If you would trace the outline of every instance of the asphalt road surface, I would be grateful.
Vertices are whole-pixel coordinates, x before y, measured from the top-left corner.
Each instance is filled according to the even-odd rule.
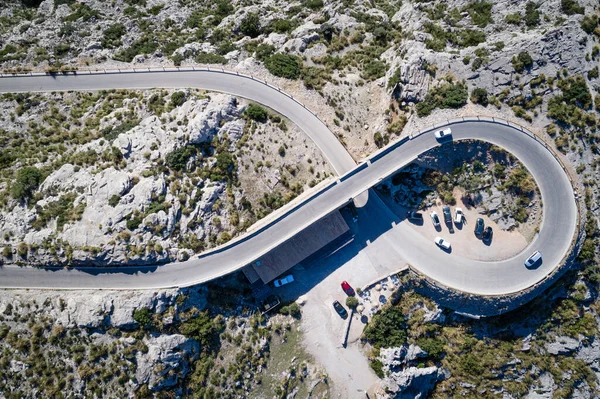
[[[509,294],[528,288],[542,280],[558,266],[568,251],[576,230],[577,220],[577,206],[569,179],[554,156],[539,142],[514,128],[495,123],[482,121],[452,124],[453,140],[476,139],[487,141],[502,147],[520,159],[534,177],[540,189],[543,203],[543,218],[539,235],[525,251],[510,259],[499,262],[484,262],[463,258],[440,250],[431,242],[415,232],[404,220],[393,229],[393,245],[415,269],[446,286],[474,294],[491,295]],[[154,289],[198,284],[234,271],[248,264],[328,213],[339,208],[383,179],[414,160],[420,154],[440,144],[435,139],[431,131],[414,138],[395,148],[367,166],[359,166],[356,172],[323,189],[310,199],[267,226],[224,248],[185,262],[167,264],[162,266],[99,268],[53,269],[22,268],[15,266],[4,266],[0,271],[0,287],[8,288],[121,289]],[[339,173],[349,170],[352,160],[330,131],[314,116],[299,104],[266,85],[232,75],[206,76],[199,72],[165,73],[114,75],[0,78],[0,92],[23,91],[88,90],[108,88],[193,87],[226,92],[254,100],[278,111],[300,126],[316,142]],[[541,265],[532,269],[525,268],[524,261],[536,249],[544,255]],[[375,196],[370,196],[369,200],[377,209],[384,208],[374,203],[381,201]],[[382,217],[386,217],[385,212],[379,211]]]

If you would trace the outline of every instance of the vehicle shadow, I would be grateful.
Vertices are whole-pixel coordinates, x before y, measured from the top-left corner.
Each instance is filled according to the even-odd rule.
[[[452,252],[452,247],[451,247],[447,249],[443,248],[438,246],[439,249],[446,253],[451,254]]]

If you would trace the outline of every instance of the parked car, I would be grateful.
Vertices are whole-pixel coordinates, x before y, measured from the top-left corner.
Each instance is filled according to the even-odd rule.
[[[451,224],[452,222],[451,212],[449,207],[448,206],[444,206],[442,209],[443,211],[444,220],[446,224]]]
[[[414,221],[422,222],[423,220],[423,216],[421,213],[413,211],[408,211],[406,217],[408,219]]]
[[[476,221],[474,232],[476,237],[481,238],[482,235],[484,230],[484,221],[482,218],[478,218]]]
[[[435,138],[439,140],[441,140],[451,136],[452,132],[450,128],[445,128],[447,129],[440,130],[435,132]]]
[[[533,266],[540,261],[541,261],[542,257],[541,253],[539,251],[535,251],[524,263],[526,267],[531,267]]]
[[[440,237],[436,237],[434,240],[435,243],[441,248],[448,250],[451,248],[451,244],[447,241]]]
[[[280,279],[274,280],[273,284],[274,284],[275,287],[280,287],[294,281],[294,279],[293,275],[289,275]]]
[[[353,296],[355,295],[355,291],[354,290],[349,284],[347,281],[343,281],[341,284],[341,286],[345,293],[349,296]]]
[[[431,219],[433,224],[436,228],[440,226],[440,220],[436,212],[434,211],[433,210],[430,214]]]
[[[487,226],[484,231],[483,234],[483,240],[488,241],[490,241],[491,240],[493,235],[493,231],[491,227],[489,226]]]
[[[345,308],[344,308],[337,300],[333,302],[333,306],[336,312],[344,319],[346,319],[348,315],[348,314]]]
[[[462,223],[463,221],[464,216],[463,212],[461,208],[456,208],[455,211],[455,223]]]

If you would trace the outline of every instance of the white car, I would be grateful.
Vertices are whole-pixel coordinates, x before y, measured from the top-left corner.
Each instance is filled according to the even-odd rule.
[[[463,212],[461,208],[456,208],[455,211],[455,223],[460,224],[458,223],[462,223],[464,216]]]
[[[280,287],[294,281],[293,275],[289,275],[280,279],[274,280],[273,284],[274,284],[275,287]]]
[[[433,210],[430,214],[431,219],[433,224],[436,228],[440,226],[440,220],[437,213],[434,211]]]
[[[534,265],[541,260],[542,256],[540,252],[539,251],[535,251],[524,263],[526,267],[530,267]]]
[[[447,129],[440,130],[435,132],[435,138],[439,140],[445,139],[447,137],[451,136],[452,132],[450,128],[445,128]]]
[[[449,250],[451,246],[451,244],[447,241],[440,237],[436,237],[434,240],[435,243],[440,247],[446,250]]]

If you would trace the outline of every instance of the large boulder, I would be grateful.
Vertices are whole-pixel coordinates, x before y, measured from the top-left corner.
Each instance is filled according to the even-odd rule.
[[[386,392],[377,394],[377,399],[423,399],[427,397],[429,392],[433,389],[438,381],[445,377],[436,366],[423,368],[409,367],[399,372],[391,373],[381,382],[381,388]]]
[[[190,370],[190,366],[192,361],[198,358],[200,350],[199,343],[180,334],[162,335],[145,339],[144,342],[148,349],[146,353],[137,352],[137,367],[136,376],[138,383],[142,384],[146,383],[151,390],[160,390],[174,386],[186,376]]]
[[[555,342],[547,342],[545,345],[546,350],[553,355],[565,355],[575,351],[581,346],[581,342],[576,339],[570,337],[564,336],[559,336],[561,337],[556,337]]]

